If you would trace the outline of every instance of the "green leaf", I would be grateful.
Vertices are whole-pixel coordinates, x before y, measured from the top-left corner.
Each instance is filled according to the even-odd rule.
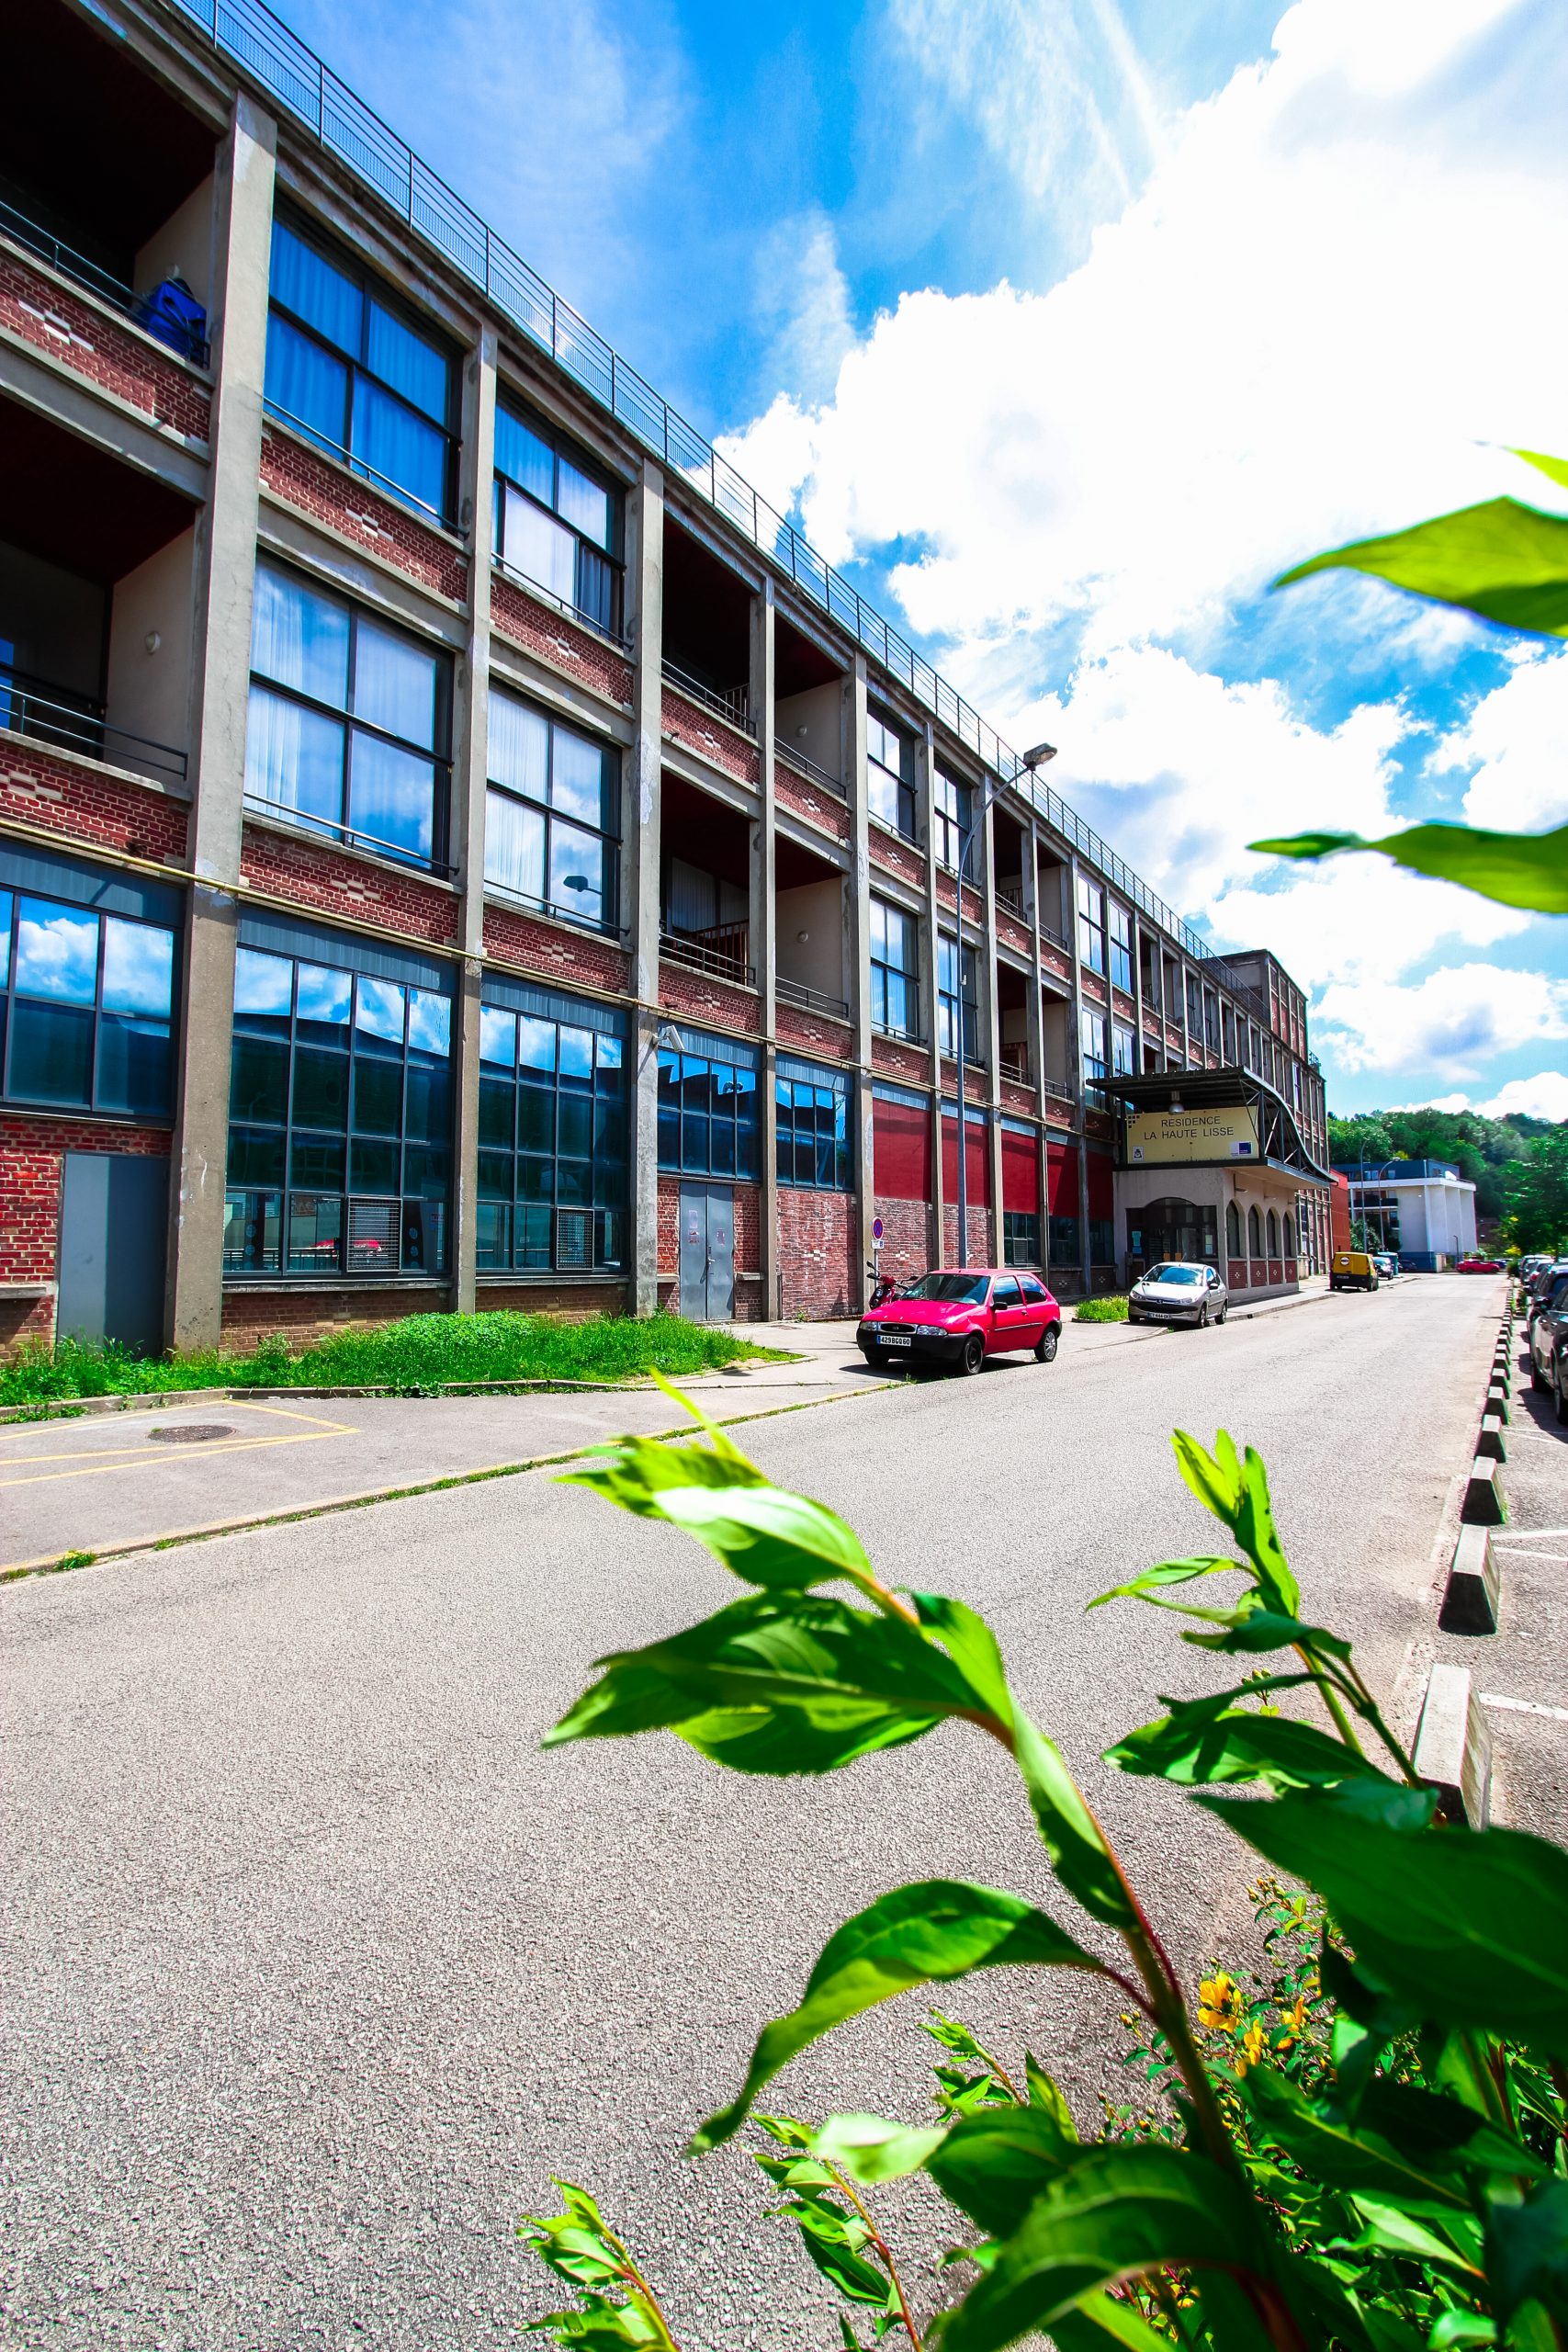
[[[1311,2178],[1337,2189],[1431,2218],[1446,2219],[1450,2211],[1468,2210],[1463,2189],[1422,2169],[1365,2122],[1355,2128],[1309,2100],[1293,2082],[1269,2066],[1250,2068],[1240,2089],[1256,2120],[1258,2135],[1275,2144]]]
[[[623,2244],[604,2222],[592,2196],[576,2185],[558,2178],[553,2184],[562,2192],[565,2210],[558,2216],[524,2215],[518,2230],[542,2263],[578,2291],[578,2307],[557,2311],[525,2324],[522,2332],[549,2334],[558,2344],[586,2346],[593,2352],[616,2352],[616,2347],[637,2347],[638,2352],[674,2352],[668,2331],[644,2290]]]
[[[1066,1966],[1102,1974],[1102,1964],[1039,1911],[1016,1895],[963,1882],[930,1881],[893,1890],[840,1928],[825,1947],[808,1979],[801,2005],[766,2027],[757,2041],[744,2084],[735,2102],[710,2119],[693,2138],[692,2151],[701,2154],[732,2136],[758,2093],[797,2052],[838,2024],[917,1984],[952,1981],[978,1969],[1015,1964]]]
[[[1085,2153],[1040,2193],[1017,2229],[1001,2245],[994,2264],[953,2314],[943,2337],[943,2352],[998,2352],[1030,2329],[1050,2332],[1089,2295],[1168,2262],[1228,2269],[1269,2263],[1259,2240],[1256,2210],[1243,2185],[1205,2160],[1169,2147],[1101,2145]]]
[[[1013,1753],[1029,1793],[1039,1833],[1060,1881],[1093,1917],[1118,1928],[1131,1924],[1135,1917],[1133,1902],[1099,1824],[1072,1778],[1056,1746],[1020,1713],[1013,1723]]]
[[[1558,2321],[1568,2320],[1568,2181],[1558,2177],[1533,2188],[1520,2204],[1494,2203],[1485,2227],[1486,2269],[1496,2317],[1506,2321],[1525,2301],[1537,2301]]]
[[[1348,568],[1427,598],[1464,608],[1502,626],[1558,637],[1568,635],[1568,521],[1505,496],[1427,520],[1393,534],[1366,539],[1319,554],[1284,572],[1273,584],[1277,589],[1329,568]],[[1549,460],[1540,470],[1551,472],[1555,462]]]
[[[1256,1654],[1296,1645],[1309,1653],[1344,1660],[1351,1656],[1351,1644],[1325,1629],[1303,1624],[1297,1615],[1282,1613],[1265,1606],[1237,1612],[1235,1622],[1213,1634],[1189,1630],[1181,1637],[1191,1644],[1228,1654]]]
[[[1316,1887],[1359,1956],[1393,1994],[1430,2018],[1529,2042],[1557,2054],[1568,2053],[1568,1853],[1522,1831],[1494,1827],[1479,1833],[1456,1826],[1414,1833],[1358,1816],[1344,1801],[1360,1785],[1351,1784],[1332,1798],[1299,1791],[1263,1804],[1199,1793],[1196,1801],[1216,1814],[1271,1863]]]
[[[1360,2126],[1390,2143],[1430,2176],[1457,2177],[1493,2174],[1521,2179],[1547,2177],[1549,2169],[1516,2135],[1458,2099],[1385,2075],[1371,2082],[1359,2107]]]
[[[1371,851],[1388,856],[1396,865],[1428,876],[1450,881],[1503,904],[1551,914],[1568,911],[1568,825],[1537,834],[1492,831],[1434,820],[1375,840],[1350,833],[1312,833],[1255,841],[1247,845],[1260,854],[1315,859],[1345,851]]]
[[[1018,2228],[1036,2197],[1081,2154],[1081,2146],[1069,2122],[1066,2130],[1048,2107],[1010,2108],[987,2109],[962,2119],[946,2133],[926,2166],[943,2194],[989,2234],[1004,2235]]]
[[[628,1436],[589,1465],[566,1475],[561,1482],[583,1486],[637,1516],[666,1521],[692,1535],[728,1568],[750,1583],[773,1589],[799,1589],[845,1577],[863,1585],[874,1579],[860,1540],[840,1518],[818,1502],[774,1487],[732,1446],[712,1453],[697,1445]]]
[[[893,2297],[887,2274],[863,2256],[859,2249],[868,2241],[863,2222],[826,2197],[795,2197],[773,2211],[778,2217],[792,2220],[798,2226],[805,2249],[819,2271],[850,2301],[881,2309],[891,2307]]]
[[[1368,2197],[1357,2197],[1351,2201],[1363,2227],[1355,2236],[1339,2242],[1347,2251],[1388,2253],[1405,2258],[1432,2262],[1480,2277],[1481,2235],[1479,2226],[1468,2213],[1446,2216],[1441,2227],[1398,2207],[1382,2204]],[[1456,2236],[1466,2242],[1462,2246],[1451,2242]]]
[[[1517,457],[1559,485],[1568,489],[1568,460],[1519,447],[1513,447],[1510,453]]]
[[[1243,1563],[1230,1556],[1191,1555],[1157,1564],[1128,1581],[1105,1590],[1086,1604],[1086,1611],[1096,1609],[1120,1597],[1144,1598],[1166,1587],[1185,1583],[1201,1577],[1223,1572],[1247,1573]]]
[[[1126,2299],[1100,2291],[1082,2299],[1070,2313],[1057,2317],[1051,2334],[1059,2352],[1107,2352],[1107,2342],[1126,2347],[1126,2352],[1170,2352],[1171,2338],[1157,2332]]]
[[[1452,2348],[1491,2345],[1496,2342],[1496,2324],[1492,2317],[1454,2307],[1441,2313],[1433,2324],[1428,2341],[1432,2352],[1452,2352]]]
[[[1267,1715],[1209,1700],[1167,1700],[1171,1713],[1130,1734],[1105,1753],[1108,1759],[1131,1774],[1159,1776],[1185,1785],[1261,1781],[1272,1787],[1331,1786],[1359,1776],[1387,1779],[1363,1757],[1314,1725],[1280,1715]]]
[[[913,2129],[874,2115],[851,2113],[829,2116],[812,2140],[813,2152],[826,2164],[835,2165],[849,2178],[861,2185],[873,2186],[920,2171],[946,2136],[944,2128]]]
[[[1201,1502],[1229,1529],[1250,1563],[1255,1581],[1267,1605],[1282,1615],[1293,1615],[1299,1608],[1299,1588],[1288,1564],[1275,1527],[1263,1460],[1250,1445],[1241,1456],[1228,1431],[1219,1430],[1213,1456],[1188,1432],[1178,1430],[1171,1440],[1184,1481]]]
[[[1068,2103],[1055,2080],[1041,2067],[1031,2052],[1025,2052],[1025,2078],[1031,2106],[1043,2110],[1065,2141],[1077,2141],[1078,2134]]]

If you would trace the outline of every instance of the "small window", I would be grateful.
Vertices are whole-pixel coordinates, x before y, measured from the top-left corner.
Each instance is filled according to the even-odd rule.
[[[1106,969],[1104,893],[1085,876],[1079,875],[1077,888],[1077,933],[1079,959],[1084,968],[1102,976]]]
[[[991,1302],[994,1309],[1006,1309],[1017,1307],[1022,1304],[1019,1283],[1014,1277],[998,1278],[993,1286]]]
[[[172,1111],[174,1082],[173,1016],[175,934],[167,926],[108,914],[40,896],[0,890],[0,1042],[6,1100],[85,1111],[166,1119]]]
[[[660,1050],[658,1089],[658,1165],[665,1171],[756,1181],[759,1170],[757,1071],[694,1050]]]
[[[847,1192],[852,1184],[852,1151],[850,1134],[851,1082],[846,1073],[823,1070],[807,1077],[778,1075],[775,1080],[777,1180],[783,1185]]]
[[[593,477],[590,463],[542,425],[501,404],[496,413],[495,456],[494,551],[502,566],[536,586],[608,635],[620,627],[622,494]]]
[[[933,775],[933,814],[935,854],[940,864],[956,873],[963,864],[973,821],[973,794],[970,786],[955,779],[939,765]]]
[[[1032,1265],[1040,1262],[1040,1220],[1037,1214],[1004,1210],[1002,1217],[1003,1245],[1003,1263],[1010,1265]],[[1045,1295],[1041,1284],[1026,1276],[1021,1283],[1023,1296],[1032,1303],[1043,1298]]]
[[[1111,900],[1108,911],[1111,978],[1113,986],[1128,994],[1133,993],[1132,961],[1132,917],[1129,910]]]
[[[1134,1052],[1135,1043],[1133,1028],[1114,1021],[1111,1025],[1112,1055],[1112,1070],[1115,1075],[1134,1075],[1135,1069]]]
[[[1021,1277],[1020,1285],[1024,1302],[1032,1305],[1046,1302],[1047,1295],[1042,1283],[1032,1275],[1025,1274]],[[1038,1228],[1038,1218],[1031,1216],[1024,1221]]]
[[[869,940],[873,1025],[890,1035],[913,1040],[918,1035],[918,931],[913,915],[874,896],[869,901]]]
[[[619,758],[610,748],[558,722],[494,685],[491,693],[485,865],[486,884],[552,913],[604,929],[614,928],[618,915]]]
[[[1107,1074],[1106,1051],[1106,1021],[1103,1014],[1086,1007],[1080,1012],[1080,1053],[1084,1079],[1104,1079]]]
[[[867,718],[868,801],[870,814],[892,830],[913,842],[917,833],[914,784],[914,742],[873,709]]]
[[[960,956],[958,940],[947,934],[938,934],[938,1008],[939,1039],[942,1053],[956,1058],[958,1051],[960,1009],[962,1012],[964,1057],[970,1064],[979,1061],[977,983],[974,951],[965,944]]]

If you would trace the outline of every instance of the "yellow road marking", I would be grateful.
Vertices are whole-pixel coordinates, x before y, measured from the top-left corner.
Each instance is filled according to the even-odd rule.
[[[0,1488],[154,1466],[161,1462],[167,1465],[182,1457],[152,1455],[141,1445],[91,1448],[55,1453],[7,1456],[3,1467],[47,1463],[72,1464],[77,1466],[45,1470],[20,1476],[0,1476]],[[354,1425],[341,1424],[276,1407],[254,1405],[239,1409],[311,1424],[305,1430],[285,1435],[237,1436],[230,1441],[205,1443],[196,1460],[298,1442],[318,1442],[331,1436],[359,1434]]]

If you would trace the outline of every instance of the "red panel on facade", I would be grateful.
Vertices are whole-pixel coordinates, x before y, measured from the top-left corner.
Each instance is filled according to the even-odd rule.
[[[1002,1209],[1036,1216],[1039,1209],[1039,1179],[1038,1136],[1021,1133],[1004,1127],[1001,1136],[1001,1159]]]
[[[930,1113],[922,1107],[873,1098],[874,1190],[879,1196],[931,1203],[932,1161]]]
[[[1094,1219],[1111,1219],[1113,1215],[1112,1164],[1108,1156],[1091,1151],[1087,1154],[1089,1209],[1089,1216]]]
[[[969,1204],[990,1204],[989,1167],[987,1129],[984,1125],[969,1119],[966,1123],[967,1139],[967,1196]],[[942,1158],[944,1202],[956,1203],[958,1180],[956,1117],[942,1116],[943,1154]]]
[[[1049,1180],[1049,1207],[1051,1215],[1077,1217],[1079,1212],[1077,1147],[1049,1144],[1047,1148]]]

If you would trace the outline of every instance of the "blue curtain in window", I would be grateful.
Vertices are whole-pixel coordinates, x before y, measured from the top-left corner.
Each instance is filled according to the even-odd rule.
[[[554,452],[535,432],[503,408],[498,406],[495,422],[495,469],[547,506],[554,506]]]
[[[340,350],[356,358],[361,351],[363,298],[358,288],[282,222],[274,221],[270,288],[272,299],[307,322]]]
[[[403,492],[437,515],[444,510],[447,446],[444,435],[425,419],[362,374],[355,381],[352,445],[355,464]]]
[[[265,385],[265,404],[339,455],[345,447],[348,371],[344,364],[299,332],[275,311],[268,320]]]

